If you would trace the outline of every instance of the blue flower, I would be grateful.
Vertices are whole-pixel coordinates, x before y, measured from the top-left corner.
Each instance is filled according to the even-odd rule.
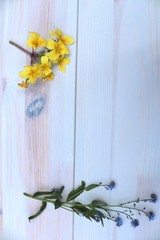
[[[103,186],[107,189],[105,190],[110,190],[114,189],[116,185],[114,181],[111,181],[110,184]]]
[[[100,215],[98,214],[99,213],[95,214],[94,218],[95,216],[95,221],[98,222],[100,222]]]
[[[123,223],[123,220],[119,217],[117,217],[115,221],[116,221],[116,226],[120,227]]]
[[[147,216],[149,219],[150,220],[154,220],[155,218],[155,214],[152,212],[148,212]]]
[[[154,204],[155,203],[158,201],[157,195],[153,193],[152,195],[151,193],[151,200]]]
[[[131,226],[135,228],[135,227],[139,226],[139,220],[137,219],[135,219],[131,221]]]

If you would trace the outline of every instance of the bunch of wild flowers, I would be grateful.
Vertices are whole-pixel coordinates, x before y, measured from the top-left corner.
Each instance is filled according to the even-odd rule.
[[[93,220],[97,222],[101,222],[102,225],[104,225],[103,220],[105,219],[113,221],[117,224],[115,225],[119,227],[123,224],[123,218],[125,217],[130,220],[131,226],[135,228],[135,227],[139,226],[139,219],[136,217],[143,214],[150,220],[154,220],[155,214],[151,211],[147,211],[145,206],[141,207],[140,208],[139,203],[144,203],[148,202],[152,203],[156,203],[158,199],[156,194],[152,193],[149,198],[145,199],[140,199],[138,198],[135,200],[113,205],[101,200],[95,199],[89,204],[84,204],[80,202],[75,201],[76,198],[85,191],[89,191],[96,188],[101,187],[105,188],[107,190],[111,190],[115,188],[115,183],[116,182],[112,181],[108,184],[101,184],[103,183],[95,184],[91,184],[87,186],[83,180],[78,188],[74,189],[70,192],[65,201],[62,196],[62,194],[64,187],[63,185],[61,188],[55,188],[51,191],[44,191],[36,192],[32,195],[27,193],[24,193],[25,196],[38,200],[43,203],[37,213],[29,217],[29,221],[39,216],[45,209],[48,203],[54,204],[55,209],[62,208],[69,211],[73,212],[82,217],[82,216],[92,221]]]
[[[48,39],[41,38],[39,34],[35,32],[31,32],[29,33],[29,37],[27,40],[27,45],[28,47],[32,47],[32,52],[30,52],[20,46],[12,41],[9,41],[9,43],[15,46],[29,55],[31,59],[30,65],[28,66],[24,66],[25,70],[20,72],[19,74],[21,78],[26,79],[17,85],[24,88],[28,88],[29,84],[35,84],[35,83],[39,77],[43,80],[41,81],[53,80],[54,78],[53,69],[53,65],[58,65],[58,68],[63,72],[67,71],[65,65],[69,64],[71,59],[67,56],[71,53],[67,46],[73,44],[74,42],[73,38],[72,38],[68,36],[64,36],[61,30],[57,29],[55,31],[50,30],[50,34],[52,38]]]

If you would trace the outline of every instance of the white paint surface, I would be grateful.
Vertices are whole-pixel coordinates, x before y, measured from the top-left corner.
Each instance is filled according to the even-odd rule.
[[[160,235],[159,222],[160,224],[159,203],[153,207],[158,216],[154,222],[150,222],[143,218],[140,227],[136,229],[131,228],[127,222],[121,228],[117,228],[114,223],[106,221],[104,228],[99,224],[90,222],[63,210],[54,210],[51,205],[40,217],[29,223],[27,219],[38,207],[38,202],[25,198],[22,193],[26,192],[33,193],[37,190],[51,189],[65,184],[65,194],[84,180],[89,184],[93,182],[108,182],[113,179],[117,182],[117,188],[112,192],[102,192],[97,190],[78,198],[83,202],[101,197],[108,202],[118,202],[133,199],[138,197],[148,197],[153,191],[160,195],[159,185],[160,179],[160,83],[160,2],[156,0],[114,0],[45,0],[23,0],[1,0],[0,5],[1,20],[0,51],[1,55],[0,74],[1,81],[0,94],[1,98],[0,119],[1,128],[0,197],[0,207],[3,211],[0,217],[0,228],[2,239],[7,240],[101,240],[105,239],[110,240],[142,240],[158,240]],[[55,69],[55,81],[42,84],[36,84],[25,91],[17,87],[17,82],[19,82],[18,73],[28,62],[28,58],[22,52],[10,45],[7,41],[12,40],[25,47],[28,31],[36,31],[46,38],[53,27],[61,28],[63,32],[75,38],[75,43],[71,48],[71,62],[65,75]],[[37,118],[31,119],[27,117],[26,110],[29,104],[38,97],[46,97],[46,104],[44,110]]]

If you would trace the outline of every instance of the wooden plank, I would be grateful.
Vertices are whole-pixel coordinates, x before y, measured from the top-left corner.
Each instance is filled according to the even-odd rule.
[[[108,183],[112,178],[113,166],[112,159],[112,140],[113,100],[114,96],[113,65],[113,1],[83,1],[79,1],[78,50],[77,88],[77,95],[76,114],[77,118],[76,125],[76,153],[75,176],[75,185],[78,185],[81,180],[86,180],[87,184],[98,182]],[[101,239],[110,238],[112,231],[112,224],[106,223],[107,227],[103,228],[98,224],[89,222],[83,218],[79,218],[75,215],[75,227],[74,236],[76,240],[89,238],[93,240],[99,238]],[[107,192],[101,193],[101,189],[95,190],[89,193],[86,193],[84,197],[78,197],[83,202],[88,202],[97,198],[97,192],[102,197],[108,197]]]
[[[129,223],[120,229],[110,222],[106,222],[104,229],[98,223],[91,223],[84,219],[71,214],[60,210],[54,211],[53,206],[48,206],[47,211],[30,224],[26,218],[39,207],[38,202],[27,199],[22,195],[23,191],[32,193],[38,189],[45,189],[66,185],[66,194],[72,187],[74,181],[76,187],[82,179],[89,183],[102,181],[106,183],[113,179],[117,182],[117,188],[112,192],[93,191],[78,199],[88,202],[98,196],[113,202],[128,200],[137,196],[148,196],[152,191],[160,194],[159,189],[160,152],[159,148],[160,124],[159,107],[160,89],[159,80],[160,64],[159,60],[160,50],[159,46],[160,34],[159,26],[160,18],[160,4],[158,0],[148,1],[144,0],[140,1],[124,0],[79,1],[79,8],[77,8],[77,1],[67,0],[53,0],[41,1],[21,0],[13,1],[8,0],[0,2],[1,22],[1,37],[0,50],[2,62],[0,66],[0,76],[2,80],[0,88],[0,97],[2,102],[1,145],[0,179],[2,179],[0,189],[0,209],[3,205],[3,240],[53,239],[93,239],[125,239],[127,235],[131,239],[157,239],[160,233],[158,219],[152,224],[145,220],[141,223],[141,228],[135,230],[129,227]],[[76,132],[74,133],[75,102],[76,44],[71,47],[71,63],[67,68],[67,73],[64,75],[55,68],[55,81],[43,84],[39,83],[25,91],[17,87],[18,73],[29,60],[23,53],[8,44],[8,40],[13,40],[21,45],[25,46],[28,31],[38,31],[43,37],[48,37],[48,31],[54,27],[58,27],[75,38],[78,45],[78,58],[76,110]],[[27,107],[37,99],[45,99],[45,103],[42,113],[35,118],[29,118],[26,114]],[[76,39],[77,13],[78,9],[79,14],[78,29],[78,39]],[[74,171],[74,145],[76,143],[75,159],[75,174]],[[2,217],[0,217],[0,235],[2,231]],[[74,134],[76,135],[76,142],[74,143]],[[156,212],[160,210],[157,205]]]
[[[2,138],[0,138],[0,238],[1,236],[2,230],[3,218],[2,213],[3,215],[2,202]],[[0,16],[1,14],[0,22],[0,26],[2,33],[0,37],[0,53],[1,59],[2,59],[3,59],[4,53],[3,48],[4,40],[3,42],[4,28],[4,5],[1,1],[0,3]],[[3,72],[3,65],[2,60],[1,61],[0,68],[0,77],[1,81],[0,88],[0,129],[3,129],[1,128],[2,124],[2,96],[3,88],[5,87],[5,83],[2,72]]]
[[[56,68],[55,73],[55,81],[46,83],[39,83],[31,87],[25,91],[17,87],[18,77],[18,72],[30,61],[27,57],[12,46],[7,45],[9,40],[13,40],[25,47],[27,35],[29,31],[35,31],[39,33],[44,37],[48,37],[49,30],[57,27],[63,30],[65,34],[72,35],[76,40],[77,1],[68,0],[54,1],[49,0],[45,1],[27,1],[4,1],[5,7],[5,34],[4,36],[5,48],[4,66],[3,73],[5,77],[7,86],[3,94],[4,95],[2,121],[3,151],[3,207],[4,211],[3,226],[4,238],[21,240],[24,239],[61,239],[72,239],[72,214],[61,210],[54,211],[53,206],[49,206],[44,214],[30,224],[26,218],[39,208],[39,203],[26,198],[21,194],[25,191],[31,193],[41,188],[41,190],[60,186],[65,184],[67,189],[71,189],[73,185],[73,165],[74,143],[74,126],[75,82],[75,67],[76,45],[71,47],[71,62],[67,69],[67,74],[60,73]],[[26,115],[26,111],[30,103],[38,98],[44,98],[46,102],[43,111],[38,117],[30,118]],[[10,67],[8,69],[8,63],[10,63]]]
[[[159,46],[160,32],[158,28],[160,5],[158,1],[124,1],[85,1],[81,0],[79,6],[78,46],[77,98],[76,111],[76,153],[75,176],[75,186],[83,179],[89,183],[102,181],[103,182],[109,181],[113,178],[117,183],[117,187],[115,191],[107,193],[99,191],[94,191],[88,195],[78,198],[83,202],[102,197],[108,202],[112,201],[117,202],[143,196],[147,197],[150,193],[155,192],[159,193],[158,183],[160,166],[159,137],[160,128],[159,121],[159,96],[160,92],[159,83],[159,73],[160,69],[159,54]],[[98,238],[101,239],[123,239],[129,236],[129,239],[146,239],[154,233],[154,239],[158,238],[160,231],[158,228],[158,219],[153,224],[143,219],[142,228],[135,231],[126,223],[124,227],[119,229],[114,224],[107,222],[103,229],[99,224],[89,222],[75,216],[75,228],[74,235],[76,240],[89,238],[93,240]]]
[[[19,14],[16,15],[20,9],[16,9],[16,5],[12,4],[8,1],[3,1],[3,4],[1,3],[5,10],[4,15],[4,28],[3,43],[4,41],[3,50],[3,67],[2,72],[3,78],[2,119],[2,123],[1,128],[2,134],[1,136],[3,140],[2,143],[2,176],[3,198],[3,239],[11,239],[15,238],[20,239],[20,235],[24,239],[25,223],[25,219],[23,216],[21,219],[21,214],[25,212],[25,205],[24,198],[22,194],[24,190],[23,184],[19,170],[19,164],[23,158],[24,152],[24,111],[25,95],[17,86],[18,77],[18,73],[21,67],[21,63],[24,62],[25,64],[26,56],[22,52],[18,52],[15,48],[9,45],[9,40],[17,40],[18,44],[24,36],[26,37],[25,31],[26,25],[26,15],[24,15],[24,21],[19,25],[18,19]],[[18,224],[20,224],[21,231],[16,231]],[[10,7],[13,6],[13,9]]]

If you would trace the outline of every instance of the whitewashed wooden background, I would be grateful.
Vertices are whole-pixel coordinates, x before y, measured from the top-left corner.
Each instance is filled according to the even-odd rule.
[[[160,0],[40,0],[0,0],[0,78],[1,82],[0,93],[1,104],[0,113],[1,146],[0,179],[0,223],[1,239],[6,240],[111,240],[160,240],[160,222],[159,205],[152,205],[157,215],[156,221],[151,222],[142,218],[139,228],[133,230],[127,220],[123,227],[117,228],[113,222],[105,222],[104,228],[99,224],[90,222],[63,210],[54,210],[52,206],[48,206],[46,210],[40,217],[29,223],[27,218],[39,208],[39,202],[24,197],[23,192],[33,193],[38,190],[48,190],[65,184],[65,194],[84,180],[88,183],[115,180],[118,188],[111,192],[103,192],[96,190],[79,198],[83,202],[87,202],[93,198],[100,196],[109,201],[118,202],[133,199],[137,197],[148,197],[153,191],[160,195],[160,43]],[[39,32],[42,36],[47,37],[49,30],[56,27],[62,29],[64,33],[74,37],[75,43],[71,48],[71,62],[65,75],[56,69],[54,81],[35,85],[26,90],[20,88],[16,85],[20,81],[18,73],[30,61],[25,54],[9,44],[8,40],[12,40],[25,47],[29,30]],[[39,97],[43,97],[47,100],[43,111],[37,118],[27,118],[26,111],[28,105]]]

